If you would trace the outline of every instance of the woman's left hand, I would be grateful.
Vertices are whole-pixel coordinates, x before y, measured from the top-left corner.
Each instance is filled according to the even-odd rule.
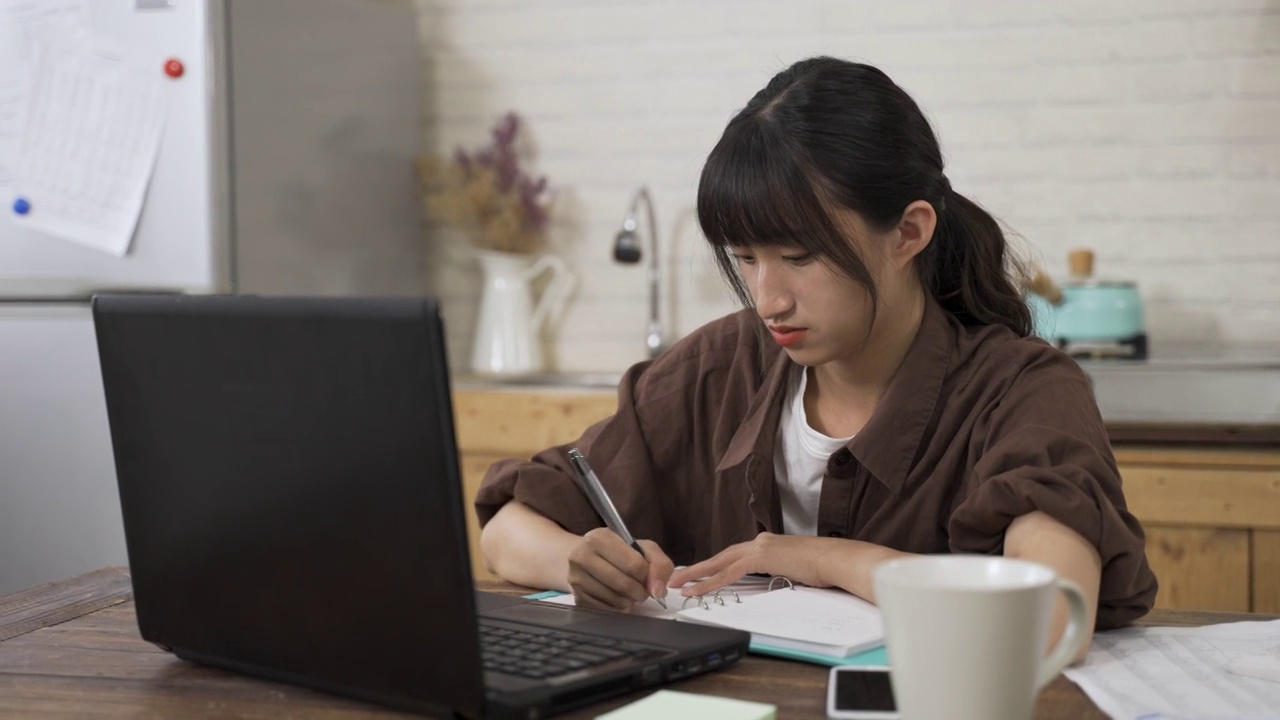
[[[704,595],[731,584],[747,574],[756,573],[785,576],[793,582],[814,587],[826,587],[830,585],[823,580],[819,571],[819,559],[834,540],[810,536],[780,535],[762,532],[753,540],[731,546],[709,559],[681,569],[671,575],[669,587],[680,587],[691,580],[705,579],[684,589],[683,596],[697,596]]]

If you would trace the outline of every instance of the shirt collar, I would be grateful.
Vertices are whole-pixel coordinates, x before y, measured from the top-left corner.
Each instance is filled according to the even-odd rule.
[[[897,372],[880,400],[878,410],[850,442],[846,447],[875,478],[895,493],[901,492],[928,426],[933,418],[951,361],[956,340],[948,313],[933,298],[927,298],[921,325]],[[754,455],[759,459],[772,461],[774,440],[787,385],[788,371],[794,364],[779,347],[772,362],[768,364],[760,392],[727,447],[716,469],[723,471],[742,464]]]
[[[773,357],[767,362],[761,389],[749,407],[746,417],[734,433],[716,470],[723,471],[741,464],[754,454],[765,459],[772,459],[774,437],[780,416],[788,378],[788,371],[794,364],[781,348],[775,348]]]
[[[876,411],[864,427],[846,446],[864,467],[883,484],[895,493],[900,493],[919,450],[926,429],[934,417],[943,384],[951,364],[956,340],[949,313],[930,297],[926,303],[920,327],[900,366],[880,400]]]

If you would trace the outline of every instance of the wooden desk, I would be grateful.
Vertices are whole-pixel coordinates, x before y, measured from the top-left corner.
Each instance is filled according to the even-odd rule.
[[[108,717],[257,718],[268,720],[295,718],[337,719],[411,717],[402,713],[301,688],[250,678],[182,661],[141,640],[136,625],[129,576],[124,568],[108,568],[0,598],[0,717]],[[777,704],[780,718],[823,718],[827,668],[750,655],[732,668],[677,683],[672,688]],[[1037,719],[1102,720],[1106,718],[1071,681],[1059,676],[1040,696],[1035,713]],[[1140,624],[1193,626],[1260,617],[1253,615],[1206,612],[1156,610]],[[588,718],[644,696],[642,692],[594,705],[561,717]],[[482,589],[519,594],[522,589],[500,583],[480,583]]]

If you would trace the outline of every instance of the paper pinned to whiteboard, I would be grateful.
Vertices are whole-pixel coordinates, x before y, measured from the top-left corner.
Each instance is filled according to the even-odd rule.
[[[88,31],[77,36],[60,35],[38,51],[10,202],[19,197],[29,206],[25,214],[10,213],[18,224],[120,256],[127,254],[154,167],[164,122],[164,77],[159,59],[140,60],[118,44]]]
[[[40,39],[54,32],[81,33],[89,28],[88,0],[0,0],[0,198],[12,195],[13,179],[33,69],[35,50]]]

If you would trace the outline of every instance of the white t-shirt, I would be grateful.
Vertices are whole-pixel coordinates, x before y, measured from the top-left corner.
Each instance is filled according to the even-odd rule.
[[[816,431],[808,423],[804,405],[804,396],[807,383],[807,368],[798,365],[791,370],[779,424],[775,452],[774,465],[785,533],[797,535],[816,535],[818,510],[822,483],[830,456],[845,446],[853,438],[832,438]]]

